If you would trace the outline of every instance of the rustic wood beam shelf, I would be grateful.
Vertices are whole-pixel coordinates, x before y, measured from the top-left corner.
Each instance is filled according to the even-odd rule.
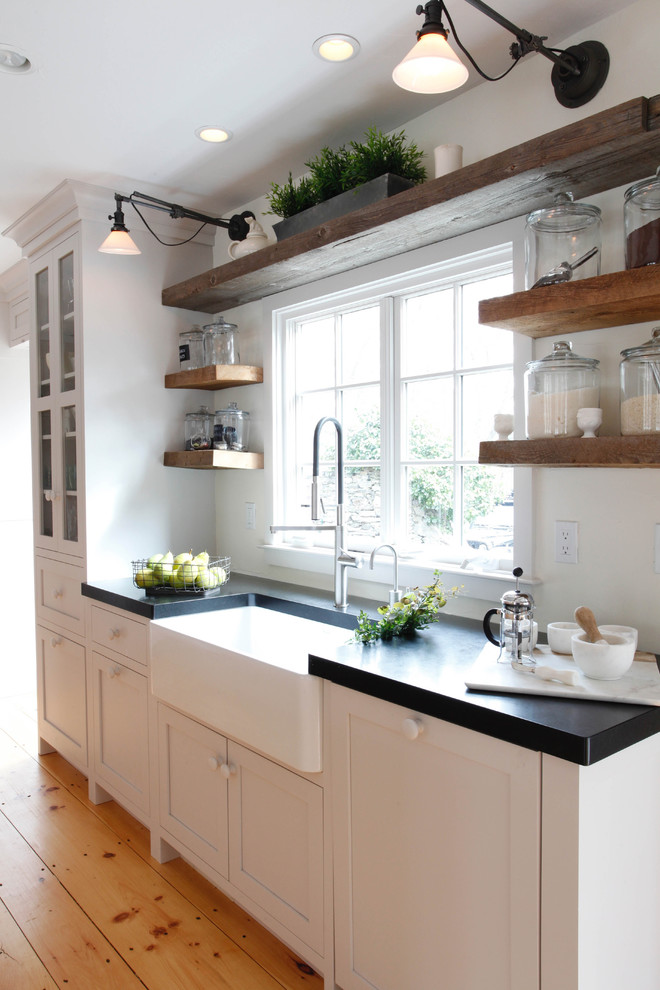
[[[537,138],[366,207],[162,290],[162,304],[211,314],[440,241],[551,205],[556,192],[571,190],[578,199],[654,174],[660,155],[660,95],[649,99],[640,97]]]
[[[194,469],[263,469],[264,463],[264,454],[257,452],[245,452],[226,450],[203,450],[199,451],[182,451],[164,452],[164,466]]]
[[[535,338],[643,322],[660,318],[660,264],[642,268],[627,270],[568,283],[542,287],[482,301],[479,305],[479,322],[486,325],[507,329]]]
[[[215,390],[263,382],[263,369],[257,366],[237,365],[211,365],[201,368],[181,371],[165,375],[165,387],[175,389],[194,389]]]
[[[547,438],[528,440],[485,441],[480,444],[479,463],[510,466],[585,467],[660,468],[660,435],[640,436],[620,436],[588,438]]]

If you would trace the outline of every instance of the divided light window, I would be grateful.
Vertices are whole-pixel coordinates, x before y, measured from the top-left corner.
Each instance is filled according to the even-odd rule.
[[[279,501],[288,524],[309,523],[313,428],[321,416],[334,416],[343,425],[345,454],[345,517],[350,549],[370,549],[378,542],[394,543],[401,552],[411,552],[433,561],[457,561],[486,552],[501,559],[513,556],[513,470],[478,465],[479,441],[493,437],[493,413],[513,411],[513,334],[478,325],[478,300],[512,292],[511,264],[474,271],[461,266],[461,272],[408,291],[395,291],[351,305],[347,303],[287,319],[283,338],[282,449]],[[328,423],[321,432],[321,489],[327,522],[335,522],[335,431]],[[318,534],[315,542],[331,546],[332,533]],[[292,533],[289,538],[298,542],[309,534]]]

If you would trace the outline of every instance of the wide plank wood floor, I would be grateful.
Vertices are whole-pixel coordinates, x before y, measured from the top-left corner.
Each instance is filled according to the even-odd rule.
[[[148,831],[113,801],[95,807],[87,798],[87,780],[57,754],[37,756],[36,702],[32,695],[0,699],[0,990],[254,990],[322,990],[323,979],[253,919],[180,859],[161,865],[150,857]]]

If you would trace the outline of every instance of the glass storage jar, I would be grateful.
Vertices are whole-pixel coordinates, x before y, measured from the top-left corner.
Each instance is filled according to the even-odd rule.
[[[179,333],[179,361],[181,370],[190,370],[203,367],[205,363],[204,348],[204,332],[200,326],[193,326]]]
[[[654,176],[637,182],[626,191],[624,201],[625,262],[628,269],[660,263],[660,166]]]
[[[525,382],[527,436],[531,439],[562,436],[573,437],[581,436],[582,432],[577,423],[578,409],[586,407],[593,408],[599,406],[599,360],[574,355],[570,341],[559,341],[554,344],[552,353],[540,359],[528,363],[526,367]]]
[[[621,352],[622,360],[620,364],[621,402],[621,435],[634,435],[660,432],[660,326],[652,330],[652,339],[637,347],[625,349]]]
[[[225,321],[221,315],[212,323],[204,326],[204,341],[205,361],[206,365],[227,365],[240,363],[240,358],[235,337],[238,332],[238,326]]]
[[[573,265],[596,246],[597,250],[592,257],[577,266],[571,273],[571,279],[582,279],[600,275],[601,241],[601,212],[598,207],[587,204],[574,202],[572,193],[568,192],[555,195],[555,206],[537,210],[527,215],[525,245],[526,269],[526,288],[530,288],[542,277],[564,262]]]
[[[185,414],[185,451],[212,449],[213,421],[213,415],[207,406],[201,406],[199,410]]]
[[[236,402],[230,402],[227,409],[216,410],[214,418],[213,437],[213,449],[243,451],[248,451],[249,433],[250,425],[249,412],[239,410]]]

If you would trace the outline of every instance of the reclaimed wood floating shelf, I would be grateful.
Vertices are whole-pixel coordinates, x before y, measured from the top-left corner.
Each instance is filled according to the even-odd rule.
[[[546,438],[531,440],[484,441],[480,444],[479,463],[509,466],[583,467],[660,468],[660,436],[655,435],[639,436],[607,436],[592,438]]]
[[[208,313],[214,313],[453,237],[552,205],[556,193],[571,190],[577,200],[653,174],[660,159],[660,95],[650,99],[639,97],[432,180],[277,243],[163,290],[163,305]]]
[[[165,387],[173,389],[194,389],[215,390],[263,382],[263,369],[255,366],[239,365],[211,365],[201,368],[181,371],[165,375]]]
[[[482,301],[479,305],[479,322],[486,325],[510,330],[535,338],[645,322],[660,318],[660,264],[642,268],[627,270],[563,284],[542,287]]]
[[[264,454],[257,452],[245,452],[226,450],[203,450],[199,451],[182,451],[164,452],[164,466],[194,469],[246,469],[250,470],[263,469],[264,463]]]

